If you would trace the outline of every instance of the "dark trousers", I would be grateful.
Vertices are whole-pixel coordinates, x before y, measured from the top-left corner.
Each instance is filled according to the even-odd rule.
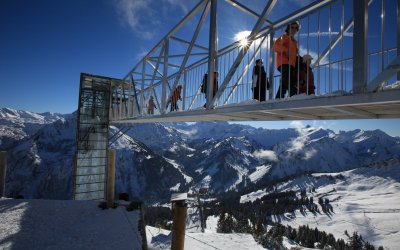
[[[171,102],[170,112],[171,110],[171,112],[174,111],[178,111],[179,109],[177,102]]]
[[[281,83],[275,98],[277,99],[282,98],[284,98],[287,90],[288,91],[289,89],[289,96],[292,96],[297,94],[297,88],[296,84],[297,80],[296,76],[297,76],[295,68],[290,65],[284,64],[278,67],[278,71],[281,72]]]
[[[264,102],[266,99],[266,88],[265,84],[261,84],[261,86],[260,87],[258,83],[257,86],[253,88],[253,99],[255,99],[261,102]]]

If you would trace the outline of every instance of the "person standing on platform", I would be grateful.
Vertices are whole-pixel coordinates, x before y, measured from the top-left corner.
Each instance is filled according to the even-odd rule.
[[[174,90],[172,95],[171,98],[171,105],[170,110],[171,112],[180,110],[179,109],[178,104],[178,100],[182,100],[181,96],[182,86],[183,85],[178,85]]]
[[[149,115],[153,115],[154,113],[154,108],[158,109],[157,108],[155,104],[153,96],[150,96],[149,102],[148,105],[148,113]]]
[[[261,102],[265,101],[266,99],[266,90],[269,89],[269,86],[264,67],[262,59],[257,59],[254,66],[252,74],[252,83],[253,99],[255,99]]]
[[[314,78],[313,70],[310,65],[313,58],[309,55],[307,54],[302,57],[302,60],[299,67],[300,67],[299,72],[299,94],[315,95],[315,91]]]
[[[214,83],[215,84],[211,85],[212,89],[212,94],[211,99],[214,98],[215,95],[218,90],[218,80],[219,74],[216,70],[216,72],[214,72]],[[208,102],[207,97],[207,88],[208,74],[206,73],[203,78],[202,84],[201,87],[201,92],[205,94],[206,103]],[[203,107],[206,108],[206,104],[205,103]]]
[[[282,36],[275,41],[274,46],[274,50],[276,53],[276,65],[278,70],[281,74],[281,80],[279,88],[275,98],[277,99],[284,98],[287,91],[289,91],[289,96],[297,95],[297,88],[296,84],[297,80],[296,75],[296,59],[298,52],[298,46],[297,42],[294,37],[299,30],[300,26],[298,22],[293,22],[287,26],[285,32]]]

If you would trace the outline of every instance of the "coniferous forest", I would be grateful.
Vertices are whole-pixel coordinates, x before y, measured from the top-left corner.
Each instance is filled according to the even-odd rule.
[[[283,216],[283,214],[292,213],[296,210],[309,213],[329,213],[333,211],[330,201],[321,197],[316,200],[308,193],[314,192],[312,188],[308,190],[301,190],[300,195],[293,191],[267,194],[263,197],[252,202],[240,203],[240,194],[236,192],[230,192],[225,195],[224,198],[210,199],[202,203],[203,209],[204,219],[212,215],[219,216],[217,228],[217,233],[245,233],[252,234],[255,240],[265,247],[275,249],[285,249],[282,243],[284,237],[302,247],[322,249],[337,249],[341,250],[360,249],[383,249],[382,246],[377,247],[364,240],[356,231],[350,235],[347,231],[344,232],[348,239],[335,238],[330,232],[321,231],[317,228],[311,228],[307,225],[302,225],[297,228],[283,225],[272,220],[272,218],[278,218]],[[153,226],[171,230],[172,213],[168,207],[146,207],[146,223]]]

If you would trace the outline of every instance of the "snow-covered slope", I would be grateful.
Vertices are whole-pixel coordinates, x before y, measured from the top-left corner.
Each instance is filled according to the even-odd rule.
[[[351,237],[352,232],[357,232],[363,236],[363,239],[371,243],[376,246],[384,245],[388,249],[397,249],[400,243],[400,161],[398,158],[385,161],[381,164],[373,164],[367,167],[336,173],[322,173],[299,177],[287,182],[276,185],[276,192],[308,190],[314,186],[315,192],[308,193],[307,197],[313,197],[314,203],[320,210],[317,212],[311,212],[306,209],[289,214],[272,216],[272,221],[278,221],[296,228],[300,225],[307,225],[311,228],[317,227],[320,230],[331,233],[337,238],[349,239],[349,236],[345,234],[346,230]],[[242,196],[241,202],[248,202],[262,197],[267,194],[266,190],[261,190]],[[319,198],[329,199],[330,212],[323,212],[321,205],[317,202]]]
[[[257,244],[254,239],[250,234],[229,234],[207,233],[186,233],[184,245],[185,249],[195,250],[222,249],[227,249],[256,250],[260,250],[265,248]],[[146,232],[147,242],[150,249],[170,249],[171,242],[172,236],[171,232],[167,230],[146,226]]]
[[[141,235],[138,231],[138,225],[140,218],[140,214],[137,210],[128,212],[124,207],[119,207],[115,209],[111,209],[103,210],[98,207],[99,202],[91,201],[69,201],[47,200],[26,200],[0,199],[0,249],[29,249],[33,250],[52,249],[62,249],[66,250],[73,249],[142,249],[142,239]]]
[[[6,193],[8,197],[14,197],[18,195],[22,195],[26,198],[68,199],[72,196],[72,185],[73,181],[72,177],[73,167],[74,166],[73,159],[75,152],[75,133],[76,119],[60,119],[53,123],[45,125],[41,128],[32,136],[19,142],[12,150],[8,152],[8,163],[6,185]]]
[[[117,168],[116,179],[116,193],[128,193],[133,197],[137,197],[148,202],[158,202],[161,200],[169,200],[171,193],[187,190],[192,179],[184,174],[180,166],[155,153],[144,144],[133,139],[126,135],[123,135],[110,146],[117,150],[117,157],[116,164]],[[118,129],[111,126],[111,133],[115,133]]]

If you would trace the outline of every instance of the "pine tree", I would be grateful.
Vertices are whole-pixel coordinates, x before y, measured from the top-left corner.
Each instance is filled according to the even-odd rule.
[[[366,242],[364,246],[364,249],[367,250],[375,250],[375,247],[368,242]]]
[[[350,245],[351,249],[356,250],[361,250],[363,246],[362,242],[362,238],[356,233],[358,232],[354,232],[352,238],[351,236]]]
[[[222,215],[221,215],[218,221],[217,226],[217,232],[220,233],[232,233],[235,226],[234,223],[234,221],[231,214],[225,213]]]
[[[259,236],[263,234],[264,232],[264,227],[262,222],[263,221],[259,219],[255,225],[255,228],[254,232],[256,236]]]

